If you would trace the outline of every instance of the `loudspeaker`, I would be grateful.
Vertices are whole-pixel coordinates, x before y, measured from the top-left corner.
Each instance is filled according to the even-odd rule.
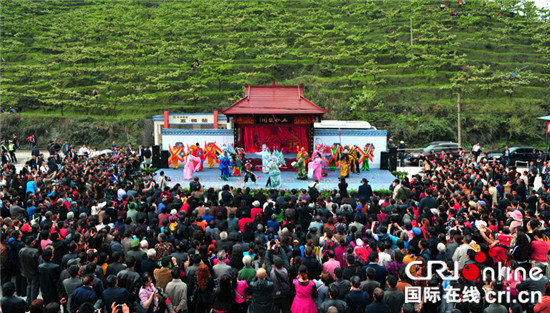
[[[152,148],[153,158],[156,155],[160,155],[160,145],[153,145]]]
[[[397,158],[396,153],[392,153],[392,151],[381,151],[381,156],[380,169],[385,170],[393,171],[397,170]]]
[[[396,171],[397,169],[397,157],[396,152],[394,155],[391,151],[390,153],[389,158],[389,166],[390,164],[389,170],[392,171]]]
[[[160,164],[160,168],[168,168],[169,151],[161,151]]]
[[[161,168],[161,162],[160,147],[159,145],[156,145],[152,146],[152,166],[156,168]]]
[[[380,162],[380,169],[383,170],[387,170],[389,169],[388,164],[389,166],[389,154],[391,154],[387,151],[381,151]]]

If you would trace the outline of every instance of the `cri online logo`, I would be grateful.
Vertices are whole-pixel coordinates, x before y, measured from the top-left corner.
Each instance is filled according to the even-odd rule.
[[[513,274],[510,267],[504,265],[504,258],[499,258],[497,271],[491,267],[485,267],[482,272],[476,264],[467,264],[461,270],[458,262],[453,262],[453,268],[449,268],[453,275],[447,273],[447,262],[438,260],[432,260],[425,262],[421,261],[415,261],[409,262],[405,268],[405,272],[409,279],[416,281],[421,281],[430,280],[436,273],[443,281],[455,281],[459,280],[459,273],[461,273],[463,278],[469,281],[474,281],[481,278],[486,282],[490,277],[494,282],[497,278],[505,280],[513,279],[518,280],[518,275],[523,278],[530,278],[534,280],[541,280],[543,275],[543,270],[538,267],[531,268],[528,273],[524,268],[518,267]],[[426,263],[426,276],[422,277],[415,276],[412,272],[412,266],[421,266]],[[475,261],[481,264],[486,261],[486,254],[478,251],[475,255]],[[492,249],[488,251],[490,257],[496,257],[496,251]]]

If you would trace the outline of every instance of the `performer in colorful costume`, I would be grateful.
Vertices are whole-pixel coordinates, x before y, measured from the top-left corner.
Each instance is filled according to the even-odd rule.
[[[309,162],[308,167],[308,178],[310,179],[321,180],[322,176],[323,160],[320,155],[321,154],[317,151],[316,150],[313,154],[313,160]]]
[[[237,152],[234,156],[233,154],[233,162],[234,166],[233,167],[233,176],[236,176],[241,177],[241,170],[243,162],[244,154],[244,150],[241,148],[237,148],[236,151]]]
[[[244,178],[244,182],[243,187],[247,185],[246,184],[250,178],[254,184],[255,185],[257,185],[256,179],[256,175],[254,173],[254,167],[251,162],[250,160],[246,160],[244,169],[243,170],[245,174]]]
[[[340,177],[346,178],[349,177],[349,151],[346,149],[345,149],[339,163],[340,167]]]
[[[199,165],[203,162],[198,162],[203,160],[191,154],[188,154],[186,164],[184,168],[184,179],[187,180],[192,180],[193,178],[193,173],[199,169]]]
[[[214,164],[214,162],[219,162],[219,160],[217,158],[216,152],[216,148],[214,143],[208,143],[206,146],[205,150],[205,154],[208,164],[209,168],[213,168]]]
[[[333,145],[329,150],[330,157],[329,161],[329,165],[332,170],[335,170],[339,165],[339,156],[340,148]]]
[[[171,158],[171,164],[174,169],[178,169],[179,167],[179,162],[177,158]]]
[[[358,156],[359,158],[358,147],[355,145],[353,145],[350,150],[349,156],[350,164],[350,172],[353,173],[360,173],[360,167],[358,163]]]
[[[266,185],[266,187],[278,188],[281,187],[281,172],[279,168],[279,162],[278,158],[274,155],[268,165],[269,172],[269,176],[268,181]]]
[[[204,152],[202,148],[201,149],[199,143],[195,143],[197,144],[194,146],[192,145],[191,147],[192,155],[198,158],[198,160],[194,161],[195,168],[198,168],[197,172],[203,169]],[[195,166],[200,165],[197,167]]]
[[[370,145],[365,145],[364,150],[358,149],[358,150],[361,156],[360,155],[359,164],[361,165],[361,169],[364,171],[369,171],[369,161],[372,162],[374,158],[374,147],[371,143]]]
[[[262,158],[262,172],[266,175],[269,171],[268,167],[270,160],[272,156],[270,151],[268,147],[264,144],[262,146],[262,154],[261,152]]]
[[[169,151],[169,158],[168,163],[170,166],[171,164],[174,169],[178,169],[179,165],[179,161],[184,162],[186,154],[183,150],[183,146],[177,147],[175,146],[173,147],[169,145],[168,149]]]
[[[224,151],[222,156],[220,158],[220,163],[219,167],[221,172],[221,176],[220,176],[222,180],[227,181],[229,180],[230,172],[229,170],[231,166],[231,161],[227,151]]]
[[[307,180],[306,163],[306,158],[309,154],[304,150],[306,149],[302,147],[301,149],[296,149],[299,151],[297,155],[297,164],[298,170],[297,175],[297,179],[302,180]]]

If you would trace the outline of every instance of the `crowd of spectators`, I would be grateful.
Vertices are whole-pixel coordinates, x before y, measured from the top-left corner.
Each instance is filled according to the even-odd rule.
[[[137,148],[118,149],[113,144],[113,153],[91,155],[87,149],[50,150],[48,159],[39,152],[18,171],[12,162],[3,164],[0,179],[0,272],[3,296],[1,302],[2,312],[96,312],[190,312],[323,312],[409,313],[418,312],[456,313],[483,312],[550,312],[550,287],[547,276],[549,241],[546,228],[550,219],[548,186],[544,183],[536,187],[530,184],[530,172],[523,175],[499,162],[476,157],[442,155],[431,161],[428,172],[392,182],[390,196],[372,195],[367,182],[343,196],[336,190],[324,197],[316,188],[289,191],[233,188],[227,184],[222,190],[204,189],[198,179],[192,182],[189,188],[169,181],[162,171],[158,177],[139,170],[144,160]],[[495,277],[469,276],[476,268],[481,272],[490,267],[497,271]],[[524,291],[541,296],[535,301],[518,301]],[[509,298],[490,302],[501,292],[509,294]],[[436,260],[442,271],[432,271],[430,262]],[[526,275],[537,268],[545,275]]]

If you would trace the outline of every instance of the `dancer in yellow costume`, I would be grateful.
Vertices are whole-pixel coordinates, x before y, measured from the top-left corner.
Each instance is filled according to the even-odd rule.
[[[346,178],[349,177],[349,163],[350,165],[349,156],[349,151],[346,149],[345,149],[339,163],[340,167],[340,177]]]

